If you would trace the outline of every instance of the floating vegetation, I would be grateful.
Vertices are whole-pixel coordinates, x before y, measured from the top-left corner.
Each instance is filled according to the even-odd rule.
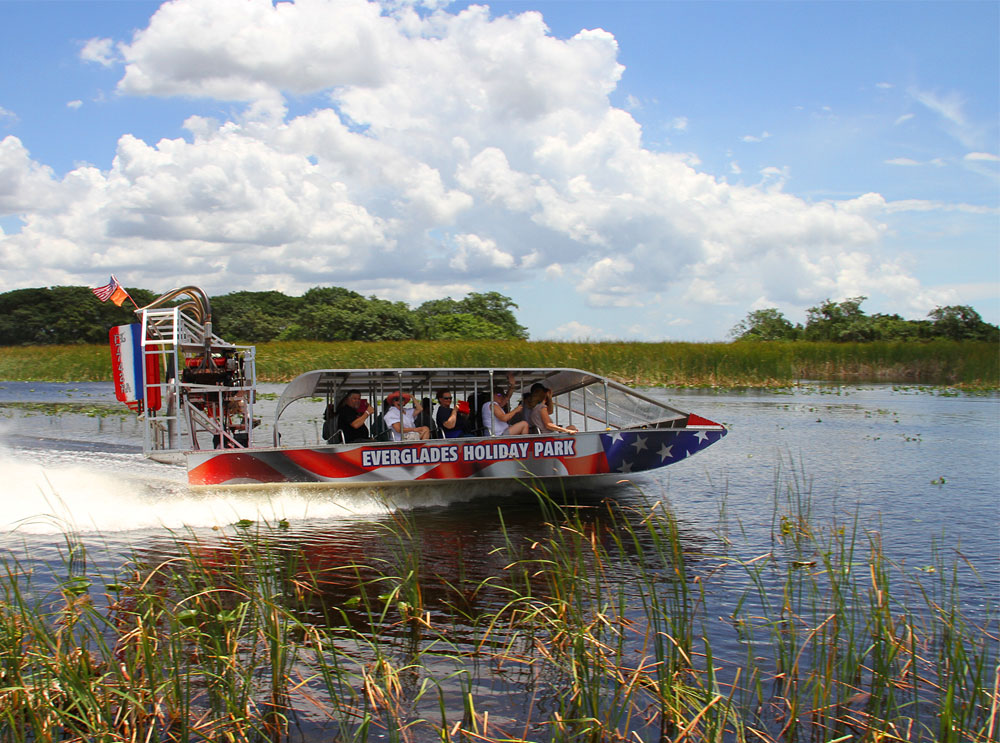
[[[131,412],[121,404],[108,404],[61,402],[33,402],[12,401],[8,402],[0,402],[0,416],[7,411],[17,411],[27,415],[39,414],[56,416],[66,414],[73,414],[99,418],[112,417],[126,418],[132,416]]]
[[[933,563],[909,571],[883,553],[879,532],[862,528],[856,518],[819,527],[812,519],[810,496],[794,483],[775,488],[769,551],[749,558],[723,534],[715,545],[694,542],[663,501],[636,508],[610,502],[561,503],[534,487],[541,535],[526,541],[501,528],[487,556],[489,569],[471,569],[457,537],[447,565],[424,555],[418,514],[399,515],[373,525],[369,541],[352,538],[333,547],[295,542],[286,525],[246,520],[212,538],[178,534],[156,549],[137,549],[130,563],[108,579],[89,574],[76,539],[68,535],[72,558],[48,575],[32,574],[7,557],[0,596],[0,740],[231,741],[325,740],[456,741],[994,741],[998,730],[997,624],[989,608],[978,625],[963,616],[956,560],[937,550]],[[743,586],[726,616],[707,614],[711,594],[720,583]],[[721,631],[734,636],[735,643],[716,643]]]

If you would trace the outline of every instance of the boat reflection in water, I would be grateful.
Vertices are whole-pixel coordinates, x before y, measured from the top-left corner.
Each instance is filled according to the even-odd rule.
[[[286,672],[297,684],[286,707],[305,717],[295,723],[319,734],[330,722],[308,719],[309,700],[350,720],[362,710],[388,727],[442,716],[457,722],[475,687],[477,715],[488,713],[498,733],[506,724],[541,735],[551,723],[550,711],[565,708],[578,671],[565,655],[573,633],[585,644],[605,642],[609,628],[621,643],[615,663],[629,665],[651,652],[650,628],[629,629],[629,614],[646,599],[658,604],[659,622],[682,624],[689,588],[684,572],[661,553],[669,542],[689,567],[701,561],[705,538],[681,533],[662,509],[636,511],[593,493],[562,492],[556,504],[543,493],[523,490],[506,498],[491,518],[481,501],[391,513],[373,520],[336,524],[246,524],[227,535],[205,532],[156,541],[136,552],[135,582],[186,608],[198,604],[204,617],[238,616],[246,628],[267,623],[268,606],[280,607],[288,653],[295,657]],[[674,632],[665,660],[690,644],[694,636],[689,627]],[[593,664],[596,646],[581,649],[580,663]],[[248,635],[244,652],[251,657],[261,638]],[[381,685],[382,702],[374,704],[371,685]],[[655,712],[647,719],[650,732],[662,722]],[[638,732],[648,727],[640,715],[631,725]],[[645,691],[631,700],[649,706]],[[430,727],[413,739],[431,740]],[[202,631],[219,631],[210,620]]]

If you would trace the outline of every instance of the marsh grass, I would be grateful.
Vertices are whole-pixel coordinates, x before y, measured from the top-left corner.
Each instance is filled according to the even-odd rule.
[[[1000,387],[1000,357],[995,344],[986,342],[955,342],[942,340],[923,343],[882,342],[854,343],[779,342],[697,343],[582,342],[578,343],[506,341],[290,342],[275,342],[258,344],[258,369],[261,381],[285,382],[305,371],[321,368],[472,367],[573,367],[586,369],[630,383],[679,387],[786,387],[800,380],[877,381],[910,384],[957,385],[976,388]],[[0,379],[32,381],[110,381],[110,356],[106,346],[60,346],[6,347],[0,350]]]
[[[761,555],[740,556],[738,537],[709,546],[691,541],[665,501],[627,508],[613,501],[578,505],[533,486],[542,529],[528,542],[505,529],[489,556],[498,568],[483,578],[464,571],[460,553],[448,568],[431,564],[420,548],[418,515],[397,514],[378,524],[380,548],[324,556],[284,536],[284,525],[242,524],[220,539],[178,534],[162,548],[141,550],[113,577],[95,575],[79,540],[68,535],[65,563],[36,575],[8,557],[0,598],[0,741],[11,741],[622,741],[993,741],[998,731],[996,618],[987,610],[983,627],[965,619],[958,590],[961,559],[938,548],[933,568],[912,574],[884,553],[879,534],[854,519],[818,525],[804,476],[776,479],[770,546]],[[730,616],[710,615],[712,592],[721,581],[744,586]]]

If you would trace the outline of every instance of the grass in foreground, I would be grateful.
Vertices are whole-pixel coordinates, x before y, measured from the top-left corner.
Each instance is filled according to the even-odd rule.
[[[878,534],[848,523],[821,527],[811,523],[808,500],[794,487],[775,495],[771,551],[754,558],[692,556],[676,520],[661,502],[638,511],[616,507],[562,507],[537,491],[546,537],[527,543],[506,535],[490,556],[497,569],[484,577],[466,571],[460,551],[447,569],[423,560],[415,522],[404,516],[381,526],[380,550],[328,555],[294,547],[278,538],[283,526],[241,529],[224,541],[177,537],[172,556],[141,555],[110,581],[88,573],[81,548],[74,544],[61,576],[31,576],[8,558],[0,606],[0,741],[196,741],[362,740],[419,741],[996,741],[998,718],[997,636],[993,617],[986,628],[972,625],[961,613],[954,566],[940,557],[933,570],[912,575],[883,554]],[[715,581],[744,576],[745,591],[724,625],[704,611]],[[727,624],[744,657],[723,657],[719,636]]]
[[[846,344],[799,342],[738,343],[625,343],[621,342],[587,343],[464,341],[332,342],[270,342],[258,345],[258,369],[261,381],[286,382],[306,370],[321,368],[470,367],[578,367],[634,384],[679,387],[786,387],[800,380],[839,380],[952,385],[994,389],[1000,386],[1000,356],[994,343],[938,341],[923,343],[882,342]],[[0,379],[32,381],[110,381],[110,355],[106,346],[61,346],[7,347],[0,349]]]

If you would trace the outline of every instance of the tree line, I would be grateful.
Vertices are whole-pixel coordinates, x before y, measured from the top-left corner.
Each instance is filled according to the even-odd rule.
[[[835,302],[828,299],[816,306],[808,309],[805,325],[792,323],[776,308],[759,309],[751,312],[729,332],[736,341],[759,341],[792,340],[847,342],[892,341],[917,341],[934,339],[1000,341],[1000,327],[984,322],[976,310],[966,305],[953,305],[934,308],[924,320],[907,320],[896,314],[866,314],[860,306],[868,297],[858,296]]]
[[[528,339],[528,332],[515,318],[516,303],[498,292],[471,293],[458,300],[450,298],[429,300],[413,308],[403,302],[392,302],[339,287],[314,287],[300,296],[288,296],[278,291],[239,291],[211,298],[215,334],[232,341],[265,342],[273,340],[370,341],[423,339],[434,340],[450,339],[485,340]],[[753,310],[729,332],[736,341],[795,340],[849,342],[946,339],[1000,341],[1000,328],[984,321],[976,310],[963,304],[934,308],[925,320],[907,320],[896,314],[866,314],[860,307],[867,298],[861,295],[838,302],[828,300],[808,309],[806,324],[793,324],[776,308]],[[13,290],[0,294],[0,346],[49,344],[106,343],[110,327],[136,321],[132,306],[100,302],[87,286],[59,286]],[[140,307],[159,296],[146,289],[130,287],[126,289]]]
[[[508,297],[496,292],[471,293],[458,300],[449,298],[429,300],[413,308],[403,302],[392,302],[338,287],[314,287],[296,298],[277,291],[242,291],[211,297],[214,333],[230,341],[256,342],[276,340],[369,341],[421,339],[528,339],[528,332],[513,315],[517,305]],[[137,321],[129,302],[122,307],[100,301],[87,286],[59,286],[15,290],[0,294],[0,345],[106,343],[110,327]],[[143,288],[126,288],[139,307],[148,304],[159,295]]]

